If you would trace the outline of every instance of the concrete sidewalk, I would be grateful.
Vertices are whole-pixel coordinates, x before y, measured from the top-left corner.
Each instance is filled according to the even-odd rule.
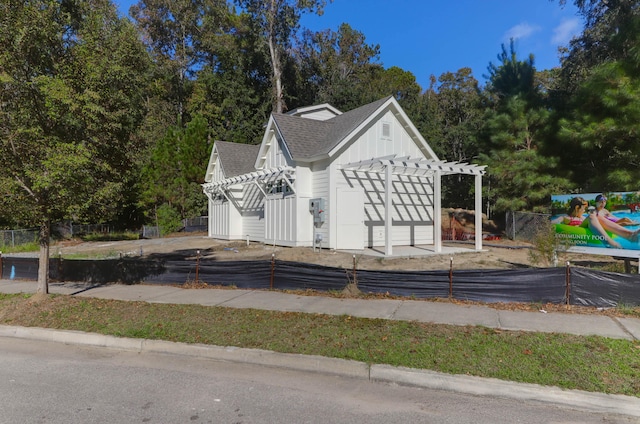
[[[343,299],[330,297],[289,294],[274,291],[231,289],[186,289],[164,285],[121,285],[117,284],[94,286],[82,283],[49,283],[51,293],[108,299],[142,301],[157,303],[195,304],[236,308],[243,308],[337,315],[349,315],[357,317],[413,321],[445,324],[483,326],[496,329],[564,333],[579,335],[597,335],[612,338],[631,340],[640,339],[640,318],[619,318],[597,315],[534,312],[499,310],[484,306],[462,305],[452,303],[391,299]],[[0,293],[36,293],[37,282],[0,280]]]
[[[109,299],[161,303],[188,304],[337,315],[460,325],[484,326],[497,329],[564,333],[580,335],[598,335],[611,338],[634,340],[640,339],[640,319],[611,317],[595,315],[496,310],[489,307],[413,300],[383,299],[367,300],[295,295],[272,291],[229,289],[186,289],[163,285],[107,285],[95,286],[72,283],[50,283],[50,293]],[[635,397],[592,393],[464,376],[454,376],[428,371],[369,364],[315,356],[282,354],[260,350],[184,344],[158,341],[127,339],[77,332],[0,326],[0,337],[19,337],[132,350],[207,357],[215,359],[283,367],[305,371],[311,371],[467,393],[555,403],[578,409],[640,417],[640,399]],[[0,293],[36,293],[37,282],[0,280]]]

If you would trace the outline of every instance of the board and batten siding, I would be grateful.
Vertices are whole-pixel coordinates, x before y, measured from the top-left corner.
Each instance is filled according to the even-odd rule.
[[[228,201],[222,195],[215,193],[212,194],[213,199],[209,198],[208,203],[209,212],[208,219],[208,236],[210,237],[230,240],[229,223],[229,208],[232,207]],[[219,157],[217,157],[214,166],[213,172],[211,176],[211,181],[213,182],[223,180],[225,176],[222,171]]]
[[[218,198],[214,200],[209,200],[208,235],[210,237],[224,239],[229,239],[228,223],[229,215],[228,217],[229,205],[228,201]]]
[[[295,236],[296,236],[297,219],[294,213],[295,209],[296,196],[292,194],[285,195],[280,193],[276,194],[268,195],[265,201],[265,209],[264,213],[266,218],[265,227],[265,243],[271,243],[288,246],[295,246],[296,242]]]
[[[358,162],[362,160],[393,155],[400,157],[408,156],[414,159],[425,159],[424,153],[391,112],[387,112],[363,131],[361,135],[341,153],[334,163],[335,189],[361,187],[364,192],[365,226],[363,237],[364,247],[384,246],[385,223],[384,184],[384,173],[354,171],[341,169],[341,165]],[[393,175],[392,245],[403,245],[433,244],[433,178],[423,177]],[[383,134],[383,125],[388,125],[389,134]]]
[[[268,192],[263,205],[264,227],[264,242],[288,246],[295,246],[297,238],[296,230],[297,226],[297,205],[296,194],[292,193],[282,194],[284,193],[268,194]],[[292,162],[283,148],[282,143],[273,133],[264,164],[265,169],[274,168],[282,166],[291,166]],[[295,179],[292,182],[295,188]]]

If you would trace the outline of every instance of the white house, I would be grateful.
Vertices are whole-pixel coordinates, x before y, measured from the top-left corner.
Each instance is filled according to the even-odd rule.
[[[441,175],[462,174],[475,176],[476,250],[482,250],[481,190],[484,167],[440,160],[393,97],[388,97],[344,113],[327,104],[296,109],[286,114],[271,114],[260,146],[215,141],[202,187],[209,200],[209,237],[229,240],[244,239],[285,246],[307,246],[348,250],[384,245],[385,254],[390,256],[394,245],[433,245],[436,252],[441,252]]]

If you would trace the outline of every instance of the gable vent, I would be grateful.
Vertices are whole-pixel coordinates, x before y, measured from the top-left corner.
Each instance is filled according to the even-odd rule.
[[[382,137],[387,139],[391,138],[391,127],[390,123],[386,122],[383,122],[382,125]]]

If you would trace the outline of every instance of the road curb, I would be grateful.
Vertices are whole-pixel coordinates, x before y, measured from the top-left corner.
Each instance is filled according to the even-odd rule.
[[[640,418],[640,399],[632,396],[604,394],[575,390],[567,390],[552,386],[545,386],[533,384],[512,382],[496,379],[462,375],[453,375],[424,370],[373,364],[371,368],[370,378],[372,381],[391,382],[399,384],[483,396],[491,396],[526,401],[536,401],[566,406],[576,410],[628,415]]]
[[[345,377],[364,379],[374,382],[382,382],[482,396],[492,396],[524,401],[536,401],[560,405],[578,410],[640,417],[640,399],[632,396],[596,393],[523,383],[510,382],[497,379],[460,375],[453,375],[431,371],[385,365],[369,364],[357,361],[311,355],[280,353],[267,350],[172,342],[157,340],[128,338],[76,331],[0,325],[0,337],[10,337],[83,346],[103,347],[120,350],[205,358],[213,360],[259,365],[308,372],[337,375]]]

